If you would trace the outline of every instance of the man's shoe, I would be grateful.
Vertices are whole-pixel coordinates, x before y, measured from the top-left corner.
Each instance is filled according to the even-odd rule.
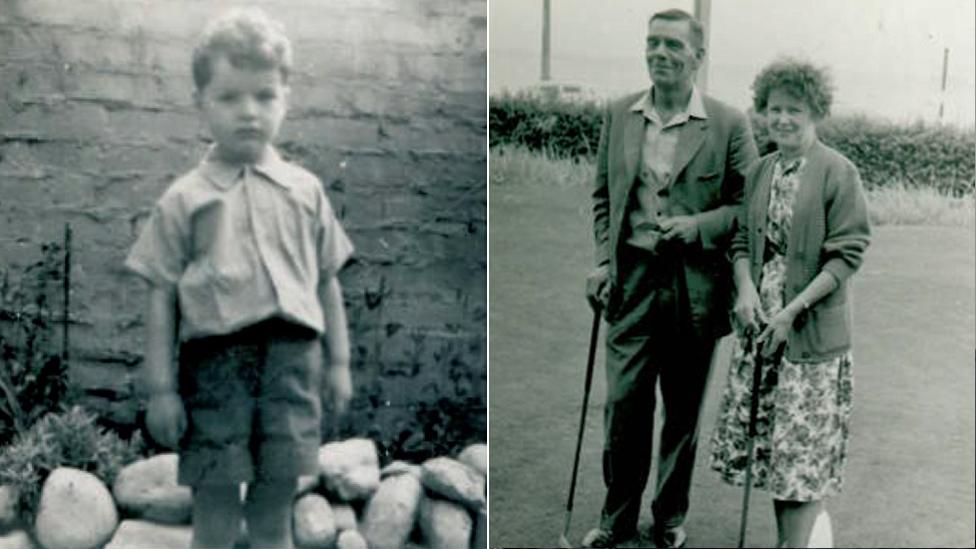
[[[687,535],[682,525],[657,531],[655,528],[654,542],[657,547],[672,548],[677,548],[684,547],[687,540]]]
[[[615,535],[612,531],[600,528],[594,528],[588,532],[583,538],[581,542],[581,547],[606,548],[617,547],[622,543],[634,537],[634,535],[627,536]]]

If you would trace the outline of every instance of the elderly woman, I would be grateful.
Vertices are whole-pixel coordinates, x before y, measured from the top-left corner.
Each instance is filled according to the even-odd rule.
[[[737,331],[728,380],[712,442],[711,464],[730,484],[744,483],[752,381],[757,349],[761,349],[759,404],[753,468],[753,485],[772,493],[780,546],[807,547],[814,522],[823,511],[822,499],[840,492],[846,455],[852,390],[851,293],[848,280],[861,264],[870,236],[867,209],[858,170],[846,157],[817,140],[816,124],[828,114],[833,95],[825,72],[804,62],[783,59],[763,68],[753,84],[755,109],[764,115],[777,150],[761,158],[747,173],[745,201],[731,249],[737,295],[733,311]]]

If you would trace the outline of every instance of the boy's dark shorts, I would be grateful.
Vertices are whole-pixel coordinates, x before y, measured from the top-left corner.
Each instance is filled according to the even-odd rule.
[[[188,429],[181,442],[178,483],[191,486],[235,484],[254,481],[317,474],[317,455],[321,437],[321,405],[319,393],[322,365],[321,342],[313,330],[282,320],[273,319],[258,323],[233,334],[195,339],[181,344],[179,385],[188,420]]]

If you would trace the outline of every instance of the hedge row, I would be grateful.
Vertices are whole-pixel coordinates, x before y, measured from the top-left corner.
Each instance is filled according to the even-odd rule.
[[[818,133],[824,142],[842,152],[856,164],[868,188],[895,184],[934,187],[942,192],[956,196],[973,193],[976,183],[976,132],[921,123],[895,124],[858,116],[829,118],[821,126]],[[598,104],[565,101],[529,96],[501,96],[490,98],[490,145],[515,144],[558,157],[595,156],[600,130],[602,109]],[[750,112],[750,119],[761,151],[772,151],[762,117]]]

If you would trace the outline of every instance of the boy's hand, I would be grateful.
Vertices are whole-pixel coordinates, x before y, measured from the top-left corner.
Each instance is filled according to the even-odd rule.
[[[332,364],[325,372],[322,389],[322,399],[331,403],[336,414],[341,415],[345,413],[348,407],[352,394],[352,384],[349,365],[338,365]]]
[[[147,405],[146,423],[150,436],[160,445],[170,448],[177,448],[187,426],[187,421],[184,407],[182,401],[177,393],[170,391],[154,394]]]

